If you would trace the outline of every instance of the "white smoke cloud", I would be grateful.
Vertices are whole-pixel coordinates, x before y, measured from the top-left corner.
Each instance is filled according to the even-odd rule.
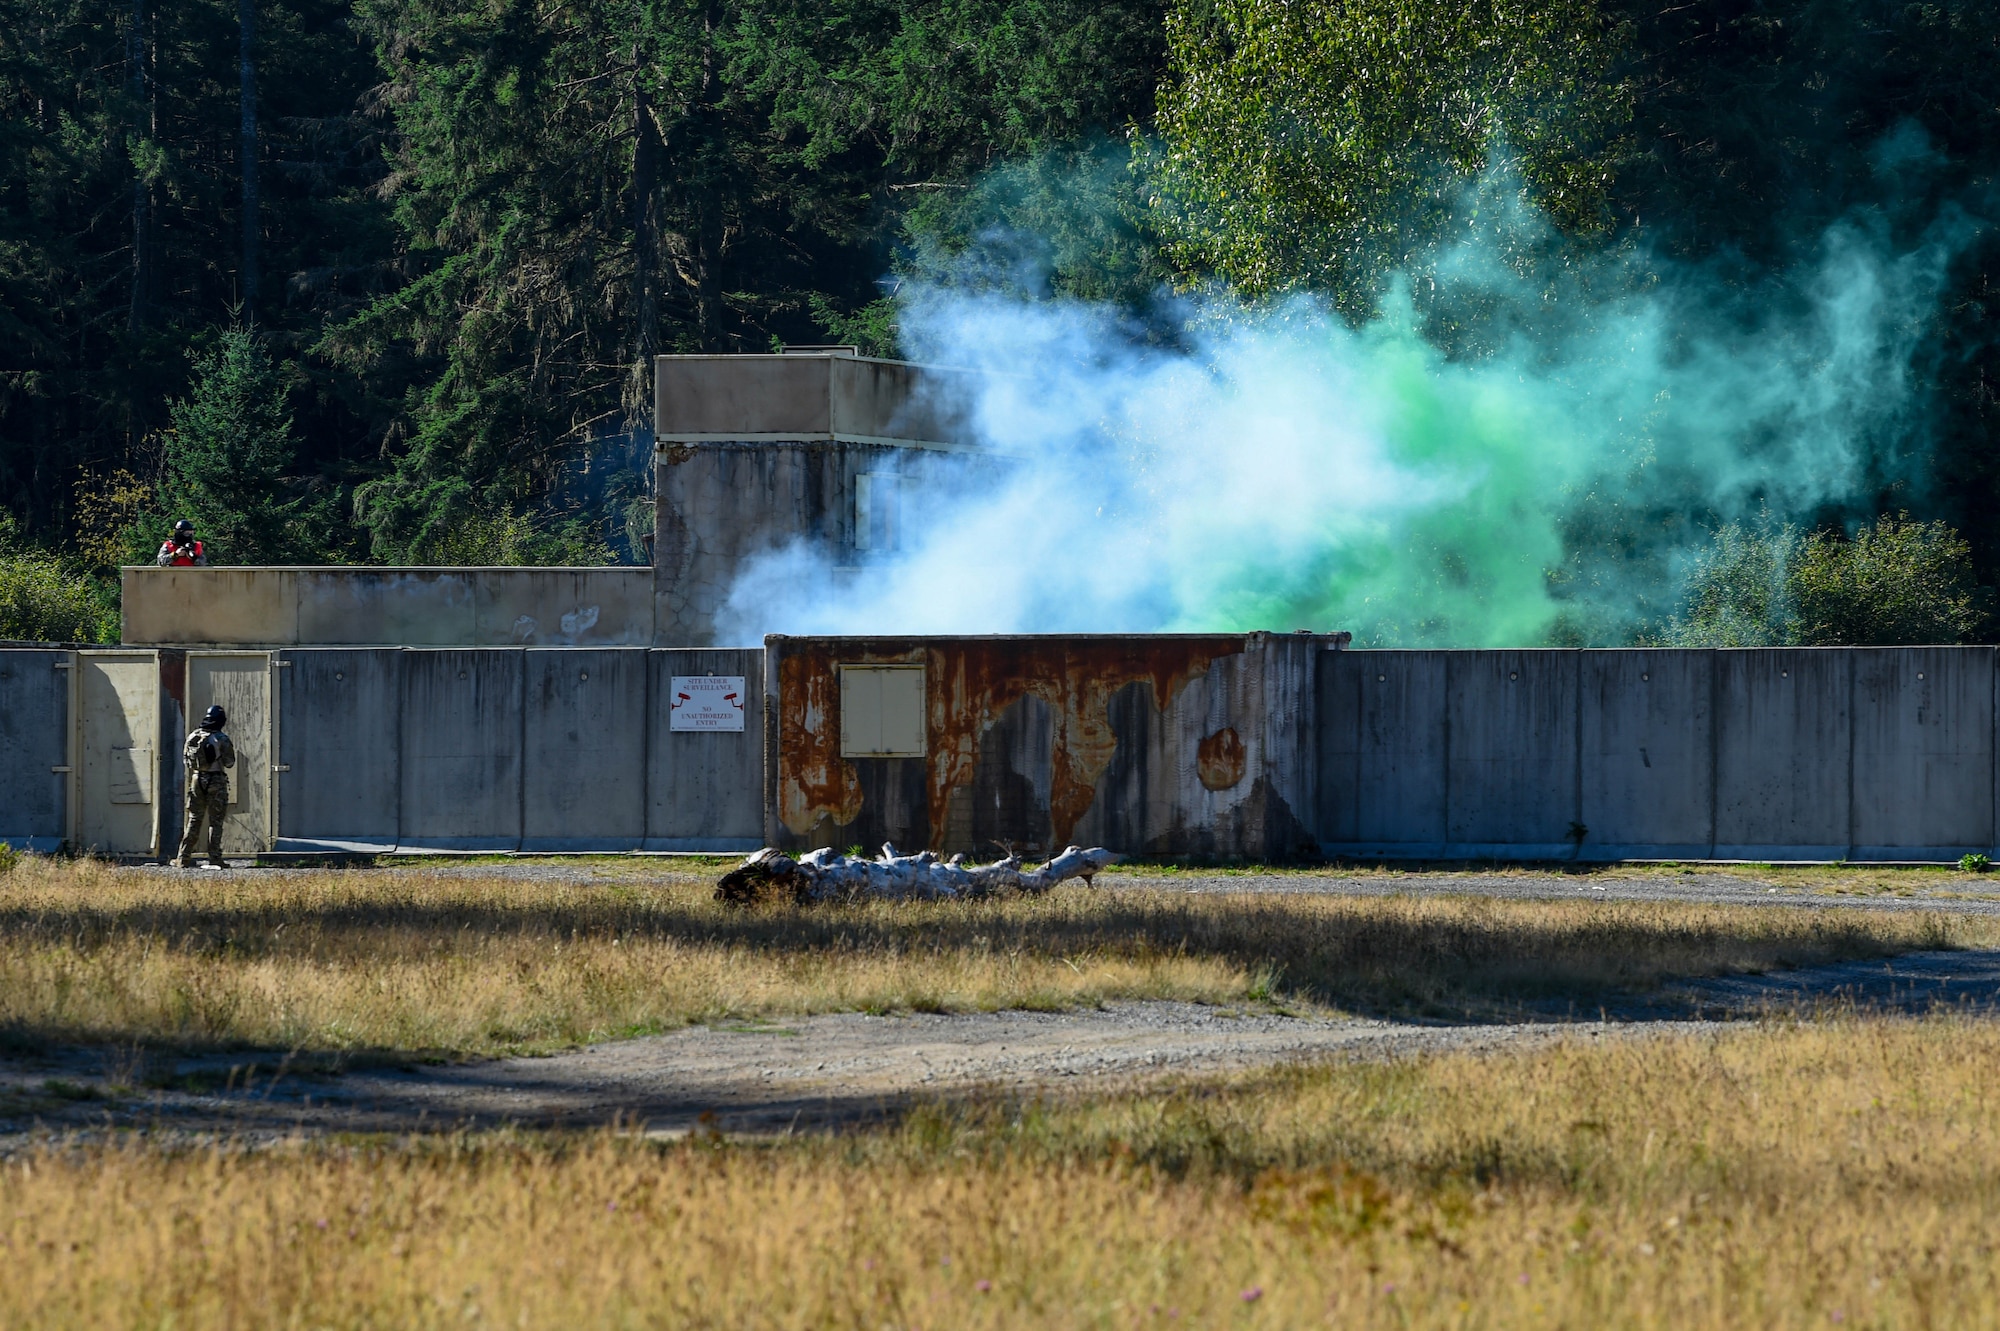
[[[1376,320],[1353,330],[1308,296],[1248,309],[1225,294],[1187,302],[1185,337],[1172,349],[1146,343],[1115,311],[1001,290],[905,285],[901,326],[913,359],[986,371],[974,418],[985,446],[1015,460],[1002,474],[977,469],[904,494],[900,549],[854,578],[802,543],[750,566],[722,614],[722,640],[752,642],[765,633],[964,633],[1224,631],[1354,628],[1363,641],[1413,645],[1536,645],[1561,624],[1594,641],[1620,641],[1671,607],[1676,559],[1713,522],[1761,506],[1789,515],[1859,500],[1909,460],[1927,397],[1912,368],[1954,254],[1979,228],[1955,211],[1900,249],[1864,220],[1830,230],[1806,265],[1750,290],[1627,255],[1525,268],[1518,256],[1551,238],[1540,219],[1489,205],[1485,227],[1446,249],[1419,276],[1436,300],[1482,311],[1483,351],[1448,358],[1425,339],[1408,281],[1393,287]],[[1487,197],[1519,197],[1489,177]]]

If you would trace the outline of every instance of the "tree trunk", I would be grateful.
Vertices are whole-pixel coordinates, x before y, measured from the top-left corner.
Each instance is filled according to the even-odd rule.
[[[658,313],[656,287],[658,237],[654,209],[660,145],[638,51],[634,51],[635,144],[633,158],[633,200],[634,288],[633,292],[634,350],[643,377],[650,382],[649,368],[657,346]]]
[[[703,66],[699,102],[699,168],[694,196],[695,321],[698,345],[705,351],[721,351],[719,280],[720,250],[720,213],[719,202],[721,139],[715,47],[716,7],[712,2],[704,8]]]
[[[135,333],[145,322],[148,273],[146,263],[148,224],[149,185],[142,167],[134,161],[132,208],[132,284],[128,314],[128,330]],[[144,133],[147,84],[144,65],[145,44],[144,40],[145,0],[134,0],[127,49],[133,120],[132,139],[139,139]]]
[[[259,227],[258,180],[258,143],[256,97],[253,57],[254,39],[254,0],[239,0],[242,218],[241,298],[248,318],[254,321],[259,279],[258,255]]]
[[[1064,881],[1081,878],[1088,887],[1095,875],[1123,858],[1107,849],[1070,846],[1039,869],[1025,870],[1020,859],[1012,855],[988,865],[967,865],[959,854],[945,861],[929,851],[903,857],[889,844],[875,861],[844,856],[829,848],[809,852],[795,860],[770,847],[756,852],[719,881],[714,899],[732,905],[748,905],[767,898],[788,895],[799,905],[866,899],[907,900],[977,899],[1005,891],[1033,894],[1046,892]]]

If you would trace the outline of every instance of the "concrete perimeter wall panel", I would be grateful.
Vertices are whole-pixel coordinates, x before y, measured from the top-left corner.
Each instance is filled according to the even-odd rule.
[[[1851,681],[1852,653],[1849,649],[1720,649],[1715,654],[1716,758],[1716,857],[1727,859],[1839,859],[1850,850]]]
[[[647,647],[653,643],[653,569],[644,568],[482,570],[473,577],[476,644],[485,645]]]
[[[1322,846],[1329,855],[1421,857],[1442,854],[1446,843],[1447,651],[1363,651],[1323,652],[1318,667],[1319,800]]]
[[[402,726],[401,849],[500,851],[518,849],[522,835],[523,685],[525,652],[515,649],[416,649],[404,653],[401,698]]]
[[[1908,647],[1853,650],[1853,732],[1851,858],[1954,860],[1967,853],[1989,853],[1995,845],[1994,798],[1994,649],[1987,647]]]
[[[1587,829],[1579,858],[1707,858],[1713,842],[1713,772],[1712,655],[1705,650],[1593,650],[1580,653],[1582,766],[1579,822]]]
[[[277,812],[274,848],[280,851],[348,850],[388,851],[397,844],[400,809],[401,650],[396,648],[297,648],[277,652],[277,763],[288,769],[275,775]]]
[[[664,649],[646,653],[650,688],[644,849],[660,851],[748,852],[764,845],[765,674],[764,651],[758,648]],[[741,732],[674,732],[670,729],[672,676],[709,675],[742,676],[745,682],[745,729]]]
[[[450,569],[306,569],[298,570],[298,642],[319,644],[398,645],[455,645],[477,643],[474,586],[478,570]]]
[[[287,645],[300,641],[299,570],[293,568],[246,566],[194,568],[131,567],[121,570],[121,641],[127,645]]]
[[[1451,652],[1448,667],[1448,837],[1452,855],[1551,858],[1575,852],[1572,825],[1578,821],[1578,652],[1567,650],[1500,650]]]
[[[538,851],[623,851],[641,847],[646,816],[647,662],[644,649],[531,649],[524,654],[526,716],[522,808],[522,849]]]
[[[0,648],[0,843],[46,853],[58,849],[67,834],[69,774],[53,769],[69,767],[69,692],[73,661],[69,651]]]

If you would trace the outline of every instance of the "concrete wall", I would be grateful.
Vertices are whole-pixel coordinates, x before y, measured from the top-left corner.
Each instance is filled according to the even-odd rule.
[[[402,652],[396,649],[311,648],[281,651],[276,716],[278,762],[285,768],[275,777],[277,845],[288,850],[391,850],[398,842],[401,811]]]
[[[768,840],[783,847],[895,845],[987,856],[1009,849],[1037,855],[1073,842],[1141,853],[1287,858],[1312,849],[1318,770],[1313,750],[1314,662],[1327,641],[1310,635],[843,639],[773,637],[766,640]],[[923,669],[924,757],[853,756],[842,751],[842,670],[871,665],[920,665]]]
[[[524,698],[524,652],[501,649],[408,650],[402,662],[401,790],[399,844],[412,849],[511,850],[519,848],[523,824],[523,763],[527,726]]]
[[[963,489],[1000,464],[991,459],[917,446],[837,442],[661,443],[656,457],[655,504],[656,643],[661,646],[718,645],[717,615],[750,562],[779,549],[801,544],[826,565],[858,576],[871,561],[893,552],[901,518],[882,521],[888,501],[876,498],[873,529],[857,541],[857,497],[862,477],[893,477],[898,494],[893,506],[912,518],[923,511],[925,492]]]
[[[1417,858],[1498,857],[1952,860],[1967,852],[1996,853],[1995,649],[1939,648],[1431,652],[1349,651],[1324,655],[1319,671],[1320,839],[1328,855]]]
[[[501,851],[748,850],[761,843],[761,650],[684,652],[625,649],[479,649],[303,648],[278,651],[276,850]],[[730,735],[670,733],[667,719],[672,675],[744,674],[754,694],[746,731]]]
[[[882,519],[890,507],[920,514],[932,486],[961,493],[998,462],[978,454],[969,414],[976,395],[976,375],[846,354],[665,356],[655,362],[655,646],[719,646],[737,631],[716,621],[727,597],[750,562],[775,550],[801,544],[824,564],[853,575],[895,546],[899,521]],[[858,495],[868,485],[873,521],[857,524]],[[882,478],[892,478],[901,503],[884,504]]]
[[[71,652],[60,650],[0,649],[0,841],[15,847],[46,852],[56,850],[68,833],[71,776],[71,685],[75,662]]]
[[[651,698],[668,699],[674,676],[709,675],[744,678],[744,730],[707,732],[673,731],[668,706],[655,706],[648,710],[645,849],[663,851],[749,852],[763,845],[764,743],[764,652],[760,649],[691,649],[648,652]]]
[[[671,442],[832,441],[906,443],[946,446],[972,443],[968,415],[974,399],[975,376],[968,372],[851,355],[817,353],[762,355],[671,355],[656,358],[655,438]]]
[[[276,567],[136,568],[122,569],[123,642],[128,645],[281,647],[327,645],[548,646],[650,646],[653,642],[654,570],[643,568],[289,568]]]
[[[647,651],[630,649],[537,649],[523,653],[526,765],[523,773],[521,844],[523,850],[576,851],[639,850],[645,837],[649,784],[650,695],[648,661]],[[755,790],[757,781],[743,782],[742,791]]]
[[[1966,852],[2000,853],[1995,702],[2000,672],[1993,648],[1410,652],[1332,651],[1327,640],[1297,634],[1220,637],[949,639],[772,639],[769,650],[287,648],[275,653],[273,816],[278,848],[745,850],[763,842],[1037,852],[1081,840],[1135,853],[1286,858],[1316,846],[1334,856],[1953,860]],[[171,850],[179,807],[177,748],[189,698],[189,653],[0,649],[0,837],[41,847],[76,834],[128,853]],[[842,756],[840,667],[871,663],[923,666],[923,757]],[[744,731],[676,733],[668,721],[675,675],[743,676]],[[151,744],[149,791],[115,761]],[[94,697],[98,722],[78,722],[73,688]]]
[[[1702,652],[1632,650],[1580,652],[1581,781],[1577,819],[1584,829],[1583,843],[1593,854],[1610,857],[1704,858],[1710,853],[1715,784],[1713,759],[1713,656]]]
[[[1852,699],[1851,821],[1848,836],[1851,858],[1892,859],[1923,855],[1950,859],[1970,852],[1990,853],[2000,837],[1995,821],[1994,737],[1995,655],[1989,648],[1862,649],[1849,653]]]

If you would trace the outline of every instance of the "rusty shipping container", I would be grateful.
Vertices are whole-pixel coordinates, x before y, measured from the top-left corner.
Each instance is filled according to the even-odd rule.
[[[1315,664],[1338,640],[1316,634],[842,638],[772,636],[766,639],[766,832],[769,843],[788,848],[894,845],[984,856],[1008,849],[1035,856],[1071,843],[1102,845],[1127,853],[1282,859],[1315,854]]]

